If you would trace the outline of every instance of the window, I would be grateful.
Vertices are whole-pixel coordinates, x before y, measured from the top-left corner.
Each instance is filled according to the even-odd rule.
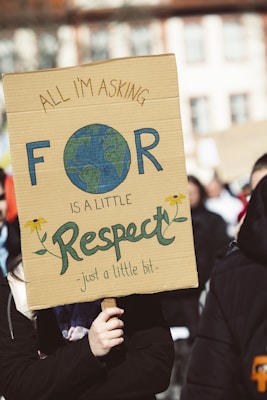
[[[38,38],[39,60],[39,68],[41,69],[45,69],[52,68],[56,67],[56,60],[58,49],[58,43],[56,37],[56,36],[51,33],[41,33]]]
[[[91,37],[91,60],[94,61],[105,60],[109,58],[108,47],[108,38],[107,31],[103,30],[97,30],[92,32]]]
[[[209,129],[208,107],[208,102],[206,97],[200,97],[198,98],[194,98],[190,99],[191,115],[192,124],[194,132],[200,134],[204,134],[208,133]]]
[[[10,38],[4,38],[0,39],[0,71],[1,75],[3,73],[14,72],[15,68],[15,54],[14,41]]]
[[[133,27],[131,30],[131,34],[132,56],[147,55],[151,54],[150,32],[146,27],[142,26],[137,26],[139,27]]]
[[[240,21],[225,21],[223,26],[224,44],[225,58],[228,60],[238,60],[244,58],[245,54],[244,28]]]
[[[185,44],[186,60],[189,62],[200,62],[204,60],[204,49],[203,30],[201,24],[194,22],[190,22],[192,23],[186,23],[184,29],[185,40]]]
[[[234,95],[230,96],[231,117],[233,123],[239,123],[246,122],[248,119],[248,96],[245,94],[236,94],[238,95]]]

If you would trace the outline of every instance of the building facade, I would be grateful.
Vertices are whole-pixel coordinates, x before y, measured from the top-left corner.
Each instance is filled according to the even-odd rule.
[[[111,0],[95,1],[80,0],[66,1],[62,0],[52,1],[29,0],[11,1],[2,1],[0,21],[1,25],[0,40],[0,73],[16,72],[58,67],[65,67],[113,58],[168,53],[174,53],[176,57],[180,95],[180,101],[186,161],[188,173],[204,174],[214,170],[219,162],[214,145],[209,136],[237,124],[267,119],[266,42],[267,25],[266,21],[267,9],[266,1],[231,0],[221,1],[203,0],[200,6],[199,1],[160,0]],[[2,130],[5,119],[4,114],[4,100],[2,95]]]

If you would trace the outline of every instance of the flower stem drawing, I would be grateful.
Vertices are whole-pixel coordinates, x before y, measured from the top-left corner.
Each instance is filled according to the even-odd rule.
[[[175,222],[183,222],[187,221],[188,218],[186,217],[178,217],[178,213],[179,209],[178,208],[178,204],[182,204],[182,200],[186,198],[187,197],[183,194],[178,194],[180,195],[173,195],[166,198],[165,201],[170,203],[170,206],[176,206],[176,209],[174,217],[173,217],[170,221],[169,216],[166,210],[164,210],[164,219],[167,224],[167,226],[164,231],[163,233],[165,233],[168,228]]]
[[[32,220],[26,222],[25,227],[29,227],[31,231],[29,232],[31,233],[35,231],[36,231],[38,238],[42,246],[42,248],[34,252],[34,254],[41,255],[48,253],[56,257],[61,259],[61,257],[52,252],[45,246],[45,242],[47,238],[47,234],[46,231],[42,237],[41,238],[40,232],[42,229],[42,224],[46,223],[47,221],[43,218],[40,218]]]

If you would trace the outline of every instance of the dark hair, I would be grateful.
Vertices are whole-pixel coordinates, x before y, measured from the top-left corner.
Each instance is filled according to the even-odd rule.
[[[251,180],[251,176],[257,171],[264,170],[262,169],[267,169],[267,152],[257,159],[252,168],[250,176],[250,180]]]
[[[21,253],[15,257],[8,260],[7,265],[7,271],[12,274],[12,276],[18,280],[22,281],[14,272],[15,268],[22,262],[22,257]]]
[[[193,184],[198,187],[199,192],[200,196],[199,206],[200,205],[204,205],[205,201],[207,198],[207,194],[206,190],[204,186],[199,180],[198,178],[192,175],[188,175],[187,177],[188,181],[189,182]]]
[[[6,177],[7,176],[3,168],[0,168],[0,184],[3,188],[5,187],[5,183]]]

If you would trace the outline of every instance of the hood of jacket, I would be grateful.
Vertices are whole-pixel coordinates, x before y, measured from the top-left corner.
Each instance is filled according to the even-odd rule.
[[[254,190],[248,205],[246,215],[238,233],[237,242],[238,246],[244,254],[256,261],[267,265],[267,177],[264,177],[258,184]]]

